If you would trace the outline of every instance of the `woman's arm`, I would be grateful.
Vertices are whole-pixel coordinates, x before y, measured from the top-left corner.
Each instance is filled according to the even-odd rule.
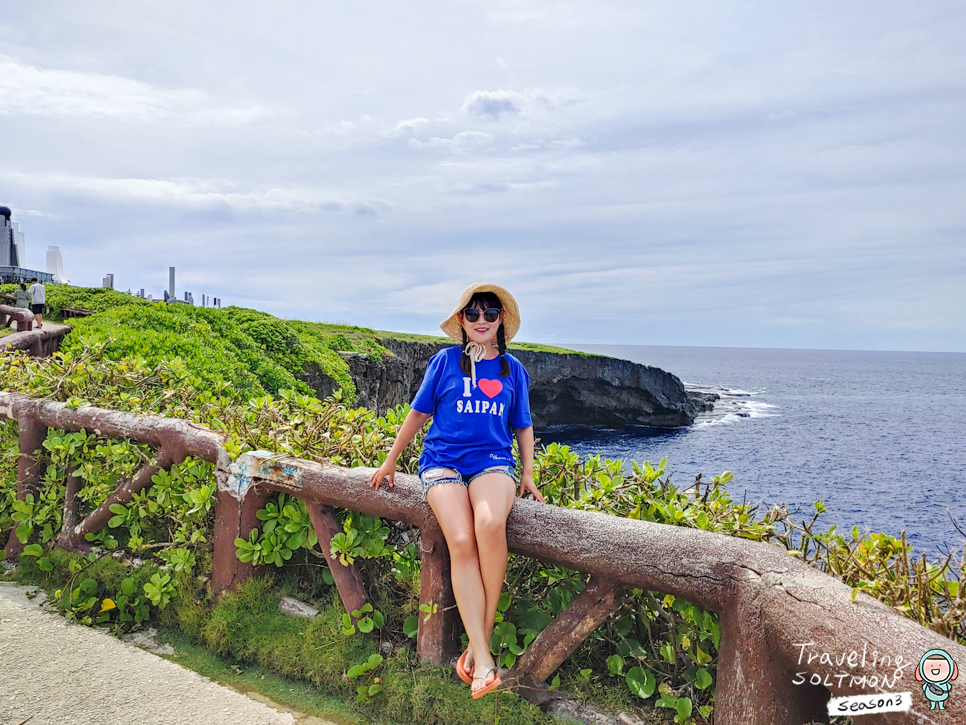
[[[529,427],[514,430],[521,458],[522,469],[520,479],[519,496],[523,496],[526,492],[530,492],[537,501],[544,502],[544,498],[535,485],[533,479],[534,447],[534,440],[533,427]]]
[[[431,415],[423,413],[411,408],[400,429],[394,443],[388,454],[386,459],[370,478],[370,485],[378,489],[385,480],[388,488],[393,488],[397,461],[402,452],[414,438],[416,434],[431,417]]]

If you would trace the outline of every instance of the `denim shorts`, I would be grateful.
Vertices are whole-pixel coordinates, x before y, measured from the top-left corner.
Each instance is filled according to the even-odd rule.
[[[470,483],[481,475],[493,473],[503,473],[515,481],[514,466],[508,465],[497,465],[488,467],[468,475],[464,476],[454,469],[442,467],[427,468],[420,476],[425,497],[429,489],[436,485],[443,483],[455,483],[468,488]]]

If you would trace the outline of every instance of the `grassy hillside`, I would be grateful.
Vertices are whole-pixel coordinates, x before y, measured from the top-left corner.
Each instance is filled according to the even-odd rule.
[[[307,366],[316,365],[340,385],[345,400],[352,401],[357,395],[347,364],[337,352],[358,352],[377,359],[390,353],[379,341],[393,339],[409,342],[448,343],[450,338],[376,330],[354,326],[281,319],[260,311],[237,307],[214,309],[148,301],[113,289],[48,285],[47,290],[48,318],[59,322],[62,308],[69,307],[93,310],[99,314],[68,320],[74,331],[65,342],[64,351],[77,350],[105,340],[105,354],[114,360],[138,355],[151,365],[176,356],[185,361],[189,368],[204,371],[202,380],[210,384],[230,380],[241,399],[288,388],[304,394],[312,392],[299,378]],[[529,343],[510,343],[510,349],[584,355],[566,349]],[[15,285],[0,285],[0,293],[13,292]]]

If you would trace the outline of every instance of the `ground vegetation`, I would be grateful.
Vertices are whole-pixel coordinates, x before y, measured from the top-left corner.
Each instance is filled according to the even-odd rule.
[[[15,577],[45,586],[64,615],[86,624],[124,631],[157,621],[197,648],[354,701],[353,711],[368,721],[544,723],[543,713],[512,693],[475,703],[450,672],[419,664],[412,645],[419,619],[435,615],[419,603],[419,545],[410,527],[348,511],[338,512],[344,531],[333,539],[331,554],[361,566],[369,588],[371,610],[358,612],[355,625],[341,609],[303,503],[280,493],[259,514],[264,530],[236,543],[239,557],[270,566],[274,573],[215,603],[206,589],[216,488],[211,464],[190,459],[154,477],[153,486],[125,505],[115,505],[108,528],[88,537],[92,554],[72,554],[53,548],[62,524],[64,483],[69,466],[86,482],[78,497],[90,511],[151,455],[144,445],[52,429],[44,444],[49,462],[39,492],[16,501],[17,434],[14,422],[0,421],[0,543],[12,531],[26,546]],[[222,433],[231,457],[256,448],[344,466],[375,466],[383,460],[407,411],[404,405],[380,415],[351,405],[354,392],[349,386],[322,402],[295,376],[307,360],[335,366],[339,351],[383,355],[372,330],[286,321],[245,309],[206,310],[187,306],[123,302],[116,292],[71,292],[71,306],[102,306],[101,312],[77,321],[60,354],[42,361],[19,353],[0,353],[2,389],[64,402],[188,419]],[[812,520],[796,522],[782,505],[763,511],[729,495],[730,473],[678,483],[664,460],[654,463],[582,457],[554,443],[537,451],[534,477],[550,504],[693,528],[774,544],[948,637],[966,642],[966,600],[958,585],[965,567],[962,558],[933,562],[915,556],[903,536],[821,528],[824,503],[816,502]],[[706,722],[712,715],[720,628],[715,613],[669,595],[631,589],[622,595],[620,608],[570,658],[548,684],[612,709],[650,708],[677,723]],[[492,644],[500,665],[510,667],[542,629],[587,586],[584,574],[512,556]],[[279,598],[288,595],[314,603],[321,615],[308,623],[278,613]],[[402,471],[415,473],[422,438],[418,436],[399,460]]]

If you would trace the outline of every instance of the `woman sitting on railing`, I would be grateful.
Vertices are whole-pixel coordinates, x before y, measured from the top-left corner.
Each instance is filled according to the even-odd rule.
[[[445,333],[463,344],[440,351],[429,361],[424,379],[384,464],[373,474],[370,484],[378,488],[385,479],[392,486],[398,457],[429,418],[434,419],[419,460],[419,473],[427,501],[438,520],[450,552],[452,587],[470,645],[457,662],[457,675],[471,686],[473,698],[479,698],[503,684],[489,648],[507,564],[506,521],[513,504],[516,487],[511,431],[517,436],[522,468],[519,477],[519,493],[531,492],[538,501],[544,501],[533,481],[534,438],[529,405],[529,378],[521,363],[506,352],[506,344],[519,331],[520,319],[517,303],[506,289],[492,284],[476,283],[465,289],[454,312],[439,325]]]

